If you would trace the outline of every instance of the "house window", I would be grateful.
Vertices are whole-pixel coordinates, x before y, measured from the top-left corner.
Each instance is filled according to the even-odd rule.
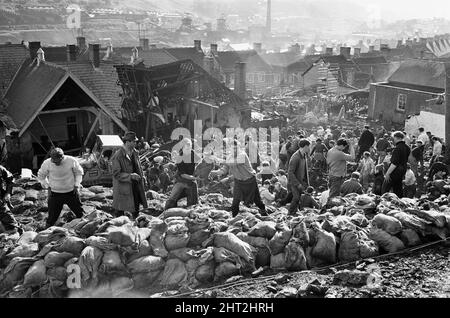
[[[262,71],[261,73],[258,73],[258,80],[260,83],[265,82],[265,75]]]
[[[249,83],[253,83],[253,75],[252,73],[248,73],[246,76],[247,78],[247,82]]]
[[[397,110],[400,111],[405,111],[406,107],[407,95],[403,94],[399,94],[398,96],[397,105]]]

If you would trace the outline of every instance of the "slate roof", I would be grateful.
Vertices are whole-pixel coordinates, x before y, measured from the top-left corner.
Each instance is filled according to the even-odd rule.
[[[324,60],[325,64],[326,63],[344,65],[351,65],[355,64],[353,62],[348,60],[342,55],[324,55],[320,57]]]
[[[293,52],[284,52],[282,53],[274,53],[262,54],[261,57],[267,64],[274,66],[279,66],[286,67],[291,64],[301,59],[301,55],[297,53]]]
[[[37,111],[42,104],[64,77],[70,75],[79,80],[86,86],[88,90],[98,98],[105,107],[112,111],[119,119],[122,118],[121,108],[122,98],[120,95],[122,92],[121,87],[117,85],[118,77],[112,62],[108,62],[102,61],[99,68],[95,69],[89,61],[63,62],[45,62],[37,67],[36,61],[32,61],[29,57],[23,63],[8,91],[5,96],[9,104],[7,112],[11,117],[18,128],[21,129],[29,118]]]
[[[288,65],[288,71],[291,72],[299,72],[303,73],[307,71],[307,70],[313,65],[306,60],[307,59],[303,59]]]
[[[373,57],[366,57],[354,58],[353,61],[355,63],[358,65],[368,65],[383,64],[387,64],[388,62],[385,58],[384,56],[377,56]]]
[[[14,76],[20,67],[23,61],[29,57],[29,53],[27,48],[23,45],[19,44],[5,44],[0,46],[0,98],[3,96],[7,89]]]
[[[143,61],[146,66],[154,66],[167,64],[175,62],[181,60],[190,59],[200,66],[204,65],[203,64],[204,53],[195,51],[195,48],[185,47],[187,48],[163,48],[151,49],[145,51],[138,47],[138,52],[139,58]],[[113,56],[109,59],[116,63],[129,64],[131,59],[133,47],[122,47],[118,48],[113,48]]]
[[[94,68],[92,63],[87,61],[76,61],[72,62],[56,63],[79,79],[100,101],[118,117],[122,118],[121,108],[122,98],[120,95],[122,94],[122,90],[118,83],[118,76],[115,68],[114,67],[114,62],[110,61],[101,61],[99,69]]]
[[[399,67],[388,79],[389,83],[396,83],[417,86],[445,89],[445,68],[444,63],[428,60],[411,59],[404,62]]]
[[[242,62],[246,63],[247,71],[262,71],[271,72],[272,70],[271,66],[265,62],[259,54],[254,50],[250,50],[246,51],[224,51],[218,52],[217,60],[220,65],[225,72],[234,72],[236,62]]]
[[[205,55],[203,51],[197,51],[195,47],[181,47],[177,48],[165,48],[163,49],[177,60],[182,60],[189,59],[191,60],[198,65],[201,66],[203,65],[203,59]]]
[[[44,101],[66,75],[66,71],[64,69],[48,63],[44,63],[39,66],[28,57],[22,64],[15,78],[5,96],[9,104],[7,112],[12,118],[18,129],[21,129],[29,118],[36,112]]]

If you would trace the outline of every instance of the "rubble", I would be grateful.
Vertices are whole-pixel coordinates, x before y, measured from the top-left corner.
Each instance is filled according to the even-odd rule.
[[[0,295],[8,297],[69,297],[80,290],[68,288],[66,281],[72,265],[79,265],[81,276],[81,291],[95,291],[120,297],[132,291],[148,293],[152,290],[191,290],[205,285],[237,282],[244,277],[254,277],[271,272],[282,271],[266,289],[278,297],[321,297],[333,295],[334,291],[317,280],[292,288],[283,288],[284,284],[291,284],[292,278],[286,271],[294,272],[341,263],[360,261],[354,271],[342,270],[334,272],[333,280],[338,285],[363,286],[371,273],[367,269],[375,262],[374,257],[381,254],[401,251],[408,247],[450,236],[447,206],[425,210],[425,202],[432,206],[433,202],[418,200],[403,201],[391,194],[380,197],[372,196],[350,196],[335,199],[341,204],[339,211],[309,209],[296,216],[288,216],[286,209],[280,208],[264,218],[257,209],[243,207],[239,215],[233,218],[230,212],[223,209],[231,204],[229,198],[211,194],[201,197],[201,204],[190,208],[175,208],[164,211],[156,209],[144,210],[135,221],[125,216],[114,218],[107,208],[112,193],[109,188],[97,187],[82,189],[85,215],[82,219],[74,219],[69,210],[64,209],[59,222],[52,227],[40,232],[46,215],[44,205],[46,199],[45,190],[36,190],[36,183],[28,182],[16,185],[14,197],[17,207],[23,207],[23,212],[15,215],[26,231],[21,235],[0,234]],[[162,206],[163,196],[154,202],[154,206]],[[376,206],[366,210],[358,208],[362,204]],[[34,204],[28,205],[26,198],[34,199]],[[384,278],[387,273],[381,269],[381,274]],[[386,207],[396,208],[389,212]]]

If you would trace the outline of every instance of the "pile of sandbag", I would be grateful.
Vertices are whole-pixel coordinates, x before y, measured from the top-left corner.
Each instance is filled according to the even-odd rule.
[[[344,198],[334,198],[322,212],[311,209],[302,211],[299,216],[289,216],[285,208],[276,209],[268,216],[261,216],[256,209],[244,207],[236,217],[218,207],[225,199],[220,195],[205,196],[205,203],[189,208],[175,208],[165,211],[157,217],[141,214],[134,222],[125,216],[115,218],[103,209],[98,209],[91,205],[84,208],[89,212],[81,219],[62,220],[58,225],[40,232],[30,231],[0,240],[0,295],[7,297],[66,297],[79,290],[99,291],[103,294],[119,296],[131,290],[146,291],[156,288],[164,289],[199,286],[225,280],[232,276],[249,274],[260,268],[294,271],[299,271],[344,262],[351,262],[385,253],[393,253],[425,241],[449,236],[450,226],[450,207],[427,201],[399,199],[393,194],[386,194],[382,197],[349,195]],[[41,195],[30,191],[26,194],[18,191],[15,199],[39,199]],[[101,193],[101,188],[93,188],[85,195],[92,197]],[[96,206],[103,203],[94,200]]]

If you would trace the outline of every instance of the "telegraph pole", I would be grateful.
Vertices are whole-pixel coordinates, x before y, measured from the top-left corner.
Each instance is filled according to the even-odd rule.
[[[445,108],[445,140],[446,148],[445,157],[445,161],[447,164],[450,163],[450,63],[445,63],[445,98],[444,102]]]

